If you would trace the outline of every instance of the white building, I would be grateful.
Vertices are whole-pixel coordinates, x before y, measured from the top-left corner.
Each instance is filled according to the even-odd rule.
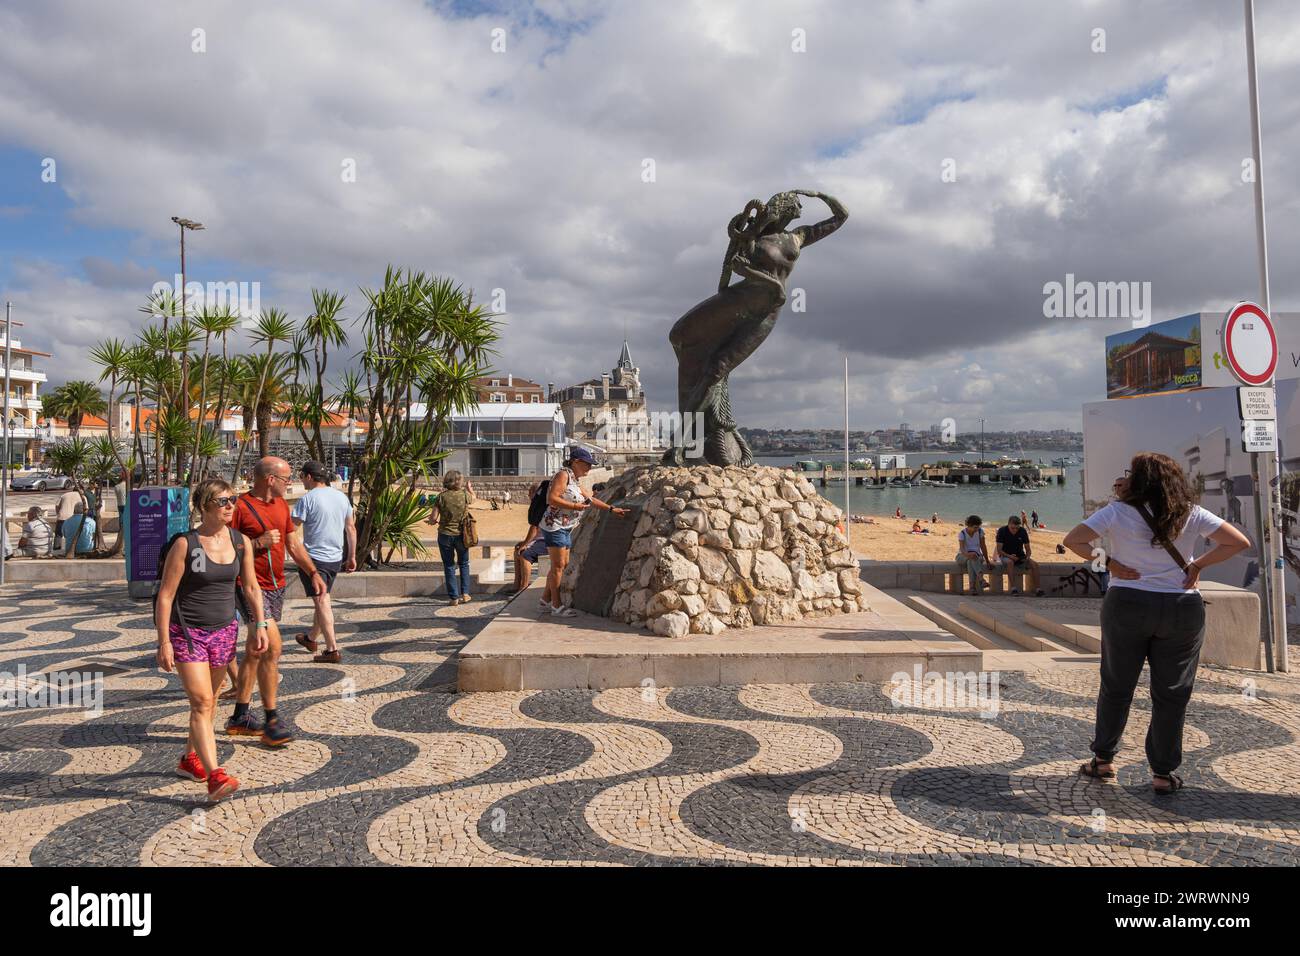
[[[562,389],[550,389],[549,400],[560,405],[570,436],[603,456],[624,459],[628,456],[645,455],[658,456],[663,450],[656,442],[657,436],[652,428],[645,395],[639,379],[639,368],[633,364],[628,344],[625,339],[618,361],[613,369],[599,377]]]
[[[15,339],[10,343],[11,363],[7,373],[9,388],[9,417],[0,425],[7,430],[10,452],[10,461],[31,464],[39,461],[42,434],[39,428],[41,401],[39,395],[39,386],[48,380],[45,371],[33,364],[34,359],[50,359],[50,354],[22,348],[20,342]],[[5,345],[4,335],[0,334],[0,372],[3,372]],[[4,384],[0,381],[0,394]]]
[[[441,447],[450,454],[440,462],[440,471],[458,470],[471,477],[551,476],[559,469],[565,456],[566,432],[564,417],[559,405],[554,403],[491,402],[477,404],[453,413],[449,432]],[[413,420],[422,420],[427,412],[423,404],[412,405],[411,416]]]

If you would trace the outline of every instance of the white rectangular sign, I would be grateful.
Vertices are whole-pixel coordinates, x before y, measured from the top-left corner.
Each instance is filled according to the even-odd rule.
[[[1243,420],[1273,420],[1277,419],[1276,408],[1276,390],[1271,387],[1254,387],[1244,386],[1238,388],[1238,397],[1240,416]]]
[[[1243,449],[1248,452],[1277,452],[1276,420],[1248,420],[1242,422],[1243,428]]]

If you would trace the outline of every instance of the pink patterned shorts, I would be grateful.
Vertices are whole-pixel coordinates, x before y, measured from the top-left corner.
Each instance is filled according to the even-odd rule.
[[[177,622],[169,624],[169,635],[176,663],[206,663],[212,668],[224,667],[234,658],[239,630],[239,623],[237,619],[219,628],[208,630],[192,627],[188,628],[189,640]]]

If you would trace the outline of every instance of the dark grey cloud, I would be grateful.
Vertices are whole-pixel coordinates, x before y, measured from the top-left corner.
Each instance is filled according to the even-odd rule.
[[[1241,13],[1236,3],[1106,0],[1081,6],[1035,2],[609,3],[556,0],[466,16],[463,8],[406,1],[91,5],[58,1],[0,12],[7,52],[0,69],[0,129],[6,143],[56,156],[80,226],[139,234],[138,246],[84,268],[95,288],[123,293],[80,301],[81,279],[38,261],[16,271],[12,295],[35,311],[62,304],[31,332],[76,352],[105,334],[132,334],[131,261],[170,253],[177,211],[208,224],[191,245],[193,278],[262,282],[262,301],[304,315],[312,285],[341,288],[355,307],[389,262],[453,275],[484,297],[505,289],[508,308],[500,367],[545,383],[582,381],[614,363],[625,327],[653,397],[667,405],[676,386],[667,328],[716,286],[728,221],[749,199],[792,187],[818,188],[842,198],[853,214],[842,232],[805,252],[791,283],[807,291],[807,312],[784,314],[770,340],[735,377],[732,397],[743,423],[835,424],[844,353],[854,369],[854,410],[862,425],[982,417],[997,425],[1078,426],[1080,403],[1103,397],[1102,338],[1126,322],[1044,318],[1042,285],[1065,278],[1151,282],[1157,320],[1256,294],[1251,194],[1239,175],[1249,144]],[[1300,151],[1300,9],[1266,1],[1257,12],[1276,309],[1297,298],[1295,208],[1300,198],[1288,158]],[[204,260],[232,263],[238,274],[204,275]],[[491,29],[507,30],[507,51],[491,52]],[[206,30],[207,53],[190,52],[193,29]],[[794,30],[805,31],[807,53],[791,51]],[[355,160],[356,182],[341,181],[341,163]],[[956,182],[941,179],[943,160],[956,162]],[[655,182],[641,181],[643,160],[655,161]],[[1105,30],[1106,52],[1092,52],[1095,29]]]

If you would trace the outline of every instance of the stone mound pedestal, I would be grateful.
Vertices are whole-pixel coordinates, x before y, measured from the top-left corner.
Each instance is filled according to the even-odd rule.
[[[623,520],[605,511],[585,513],[574,538],[570,561],[561,582],[562,600],[578,609],[677,638],[691,633],[719,635],[728,629],[777,624],[868,610],[855,560],[838,525],[844,520],[841,511],[821,496],[807,479],[782,469],[767,466],[727,467],[705,465],[685,467],[656,466],[630,469],[607,483],[598,496],[630,512]]]

